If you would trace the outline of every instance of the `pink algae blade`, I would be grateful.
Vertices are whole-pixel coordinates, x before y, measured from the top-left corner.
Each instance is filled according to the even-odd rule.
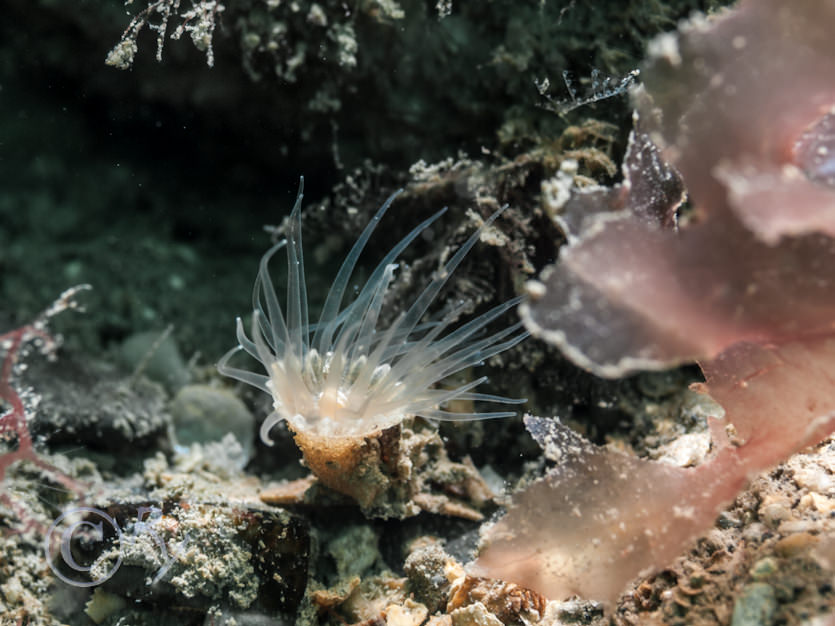
[[[594,446],[554,420],[528,418],[529,427],[548,429],[550,444],[560,450],[558,464],[548,475],[514,496],[512,508],[487,532],[487,544],[475,564],[475,573],[511,581],[535,590],[552,599],[561,600],[573,595],[610,602],[615,599],[627,583],[645,569],[669,562],[681,549],[683,543],[714,520],[718,504],[727,500],[739,486],[717,474],[718,465],[691,470],[646,461]]]
[[[646,220],[644,194],[662,187],[639,184],[655,175],[644,161],[625,162],[625,176],[633,188],[620,205],[599,191],[595,197],[609,214],[587,220],[589,197],[579,193],[566,203],[561,223],[575,226],[557,264],[543,272],[541,296],[522,307],[523,319],[532,333],[558,346],[579,365],[601,376],[616,377],[641,369],[657,369],[692,360],[712,358],[736,342],[784,342],[809,334],[835,332],[835,238],[835,37],[835,0],[803,0],[789,5],[778,0],[751,0],[715,19],[693,20],[679,37],[661,38],[642,75],[649,95],[636,93],[642,113],[641,125],[685,181],[695,218],[678,230]],[[668,191],[672,206],[678,192]]]
[[[640,369],[659,368],[697,359],[712,357],[738,341],[783,342],[810,332],[835,332],[835,288],[832,269],[835,265],[835,240],[818,234],[784,240],[771,247],[735,222],[723,223],[710,221],[675,232],[667,230],[649,230],[635,218],[628,217],[607,223],[604,229],[565,251],[545,279],[545,295],[523,308],[524,321],[533,334],[559,346],[573,361],[599,375],[615,377]]]
[[[710,396],[724,407],[727,421],[734,425],[737,438],[742,444],[734,450],[747,471],[757,471],[775,464],[802,448],[818,442],[835,430],[835,336],[814,336],[803,340],[774,345],[738,344],[714,359],[700,364],[706,378],[705,386]]]
[[[733,499],[751,475],[773,465],[797,451],[822,439],[835,429],[835,338],[817,338],[776,347],[741,344],[717,359],[702,365],[707,377],[706,390],[725,407],[726,417],[713,426],[712,433],[723,433],[722,425],[733,423],[738,437],[733,445],[724,438],[713,441],[715,454],[709,461],[695,468],[681,468],[633,457],[589,443],[555,420],[526,417],[526,425],[556,465],[547,475],[516,495],[507,514],[487,531],[485,546],[475,565],[476,573],[515,582],[557,600],[576,595],[612,603],[635,576],[668,566],[696,535],[710,528],[721,509]]]
[[[642,115],[641,125],[685,182],[693,208],[692,219],[677,232],[667,220],[647,219],[644,194],[659,187],[631,183],[651,179],[659,169],[627,153],[625,184],[608,192],[578,193],[566,203],[559,222],[570,231],[558,263],[544,271],[534,298],[521,309],[530,332],[557,346],[574,362],[600,376],[618,377],[639,370],[698,360],[707,379],[702,388],[725,408],[725,418],[712,421],[713,457],[696,468],[675,468],[593,446],[553,420],[528,418],[529,429],[557,465],[543,478],[515,496],[507,514],[486,533],[486,544],[475,566],[483,574],[516,582],[559,600],[573,594],[611,602],[636,575],[666,566],[705,528],[752,476],[835,431],[835,101],[835,0],[744,0],[716,19],[692,20],[679,36],[660,37],[642,76],[651,99],[637,93]],[[652,206],[677,206],[672,186],[666,203],[653,201]],[[737,435],[729,442],[724,427],[732,424]],[[638,145],[648,145],[636,130]]]

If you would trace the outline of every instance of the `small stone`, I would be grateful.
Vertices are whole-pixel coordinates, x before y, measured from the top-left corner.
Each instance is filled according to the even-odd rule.
[[[793,472],[793,477],[796,484],[801,487],[820,494],[831,493],[835,490],[835,478],[823,468],[817,465],[810,464],[805,467],[797,469]]]
[[[175,391],[190,381],[191,375],[175,341],[170,334],[166,335],[166,331],[136,333],[127,338],[119,348],[119,357],[122,364],[132,372],[138,370],[150,379],[163,385],[170,391]]]
[[[707,578],[704,572],[699,572],[691,574],[688,580],[688,586],[692,589],[696,590],[701,588],[706,583]]]
[[[744,587],[734,606],[731,626],[768,626],[773,623],[777,607],[776,595],[774,589],[768,584],[761,582],[753,582]]]
[[[813,532],[819,530],[819,524],[813,520],[801,520],[791,519],[780,523],[777,529],[780,534],[787,535],[797,533],[804,533]]]
[[[94,623],[99,624],[104,621],[107,617],[125,607],[126,602],[122,597],[105,591],[101,588],[96,588],[91,597],[85,606],[85,613]]]
[[[717,520],[717,524],[720,528],[725,529],[734,528],[738,528],[742,526],[742,522],[736,517],[727,512],[721,512]]]
[[[778,526],[781,521],[791,519],[792,515],[790,502],[785,498],[773,495],[769,495],[764,498],[758,512],[761,519],[768,525],[773,528]]]
[[[178,392],[170,406],[175,437],[178,444],[186,446],[196,443],[203,444],[222,440],[227,433],[232,433],[241,445],[246,459],[251,458],[255,437],[255,419],[244,404],[233,394],[225,390],[202,385],[187,385]]]
[[[801,553],[818,543],[819,537],[806,532],[800,532],[780,539],[774,546],[774,550],[777,555],[783,557],[791,557]]]
[[[494,615],[480,602],[476,602],[472,604],[452,611],[451,616],[453,626],[503,626],[501,621]]]
[[[658,451],[659,455],[657,460],[679,467],[689,467],[697,465],[705,459],[710,449],[710,435],[706,432],[704,433],[691,433],[685,434],[666,444],[660,447]]]
[[[539,622],[544,614],[548,601],[536,592],[510,582],[471,576],[467,576],[453,584],[446,610],[454,617],[456,609],[480,605],[501,623],[519,625]]]
[[[576,599],[561,602],[549,602],[546,607],[543,624],[553,624],[558,625],[563,623],[570,624],[577,624],[596,623],[595,620],[604,618],[604,610],[603,605],[598,602]]]
[[[433,612],[440,608],[447,598],[450,586],[450,582],[445,573],[451,558],[438,544],[431,543],[412,550],[405,561],[404,570],[408,578],[409,589],[416,599],[425,605]]]
[[[778,561],[772,557],[765,557],[754,563],[750,570],[750,574],[755,580],[759,581],[768,577],[778,571]]]
[[[325,550],[333,559],[336,564],[338,575],[340,579],[350,578],[356,576],[362,577],[374,564],[379,557],[378,536],[371,527],[364,525],[353,525],[345,527],[338,537],[329,542]]]
[[[802,510],[814,510],[828,515],[833,511],[835,511],[835,500],[819,493],[811,492],[802,496],[799,503],[799,508]]]
[[[773,533],[763,524],[759,522],[754,522],[742,529],[742,538],[747,543],[754,546],[759,544]]]
[[[386,619],[386,626],[422,626],[428,615],[428,610],[423,604],[417,603],[407,598],[404,603],[400,605],[394,604],[387,607],[385,611]]]

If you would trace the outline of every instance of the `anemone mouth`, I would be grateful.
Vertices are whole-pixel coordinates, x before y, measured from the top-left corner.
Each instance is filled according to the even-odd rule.
[[[332,284],[316,325],[309,322],[301,233],[302,178],[285,239],[271,247],[262,257],[253,290],[251,336],[247,336],[240,317],[237,321],[238,346],[223,356],[217,366],[221,373],[272,394],[275,412],[265,421],[261,431],[262,440],[270,444],[269,431],[280,421],[287,420],[294,428],[326,436],[362,435],[393,425],[412,415],[434,420],[472,420],[514,416],[514,411],[476,412],[453,412],[444,408],[453,400],[481,401],[502,404],[518,404],[525,401],[476,392],[475,388],[487,380],[485,376],[447,390],[435,385],[521,342],[528,335],[520,321],[487,336],[485,328],[520,302],[521,297],[511,299],[454,328],[465,307],[460,303],[442,318],[424,322],[429,307],[456,268],[505,207],[495,212],[478,228],[430,280],[415,300],[385,329],[377,324],[397,267],[395,261],[408,246],[447,210],[440,210],[416,226],[384,256],[351,303],[343,307],[344,296],[358,260],[374,230],[400,191],[391,195],[371,219],[347,255]],[[269,274],[268,263],[281,248],[287,251],[287,292],[283,309]],[[264,365],[266,375],[230,366],[232,356],[242,350]]]

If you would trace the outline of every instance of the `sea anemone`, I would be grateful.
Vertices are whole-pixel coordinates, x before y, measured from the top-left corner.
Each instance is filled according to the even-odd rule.
[[[238,346],[227,353],[217,365],[221,373],[272,394],[275,410],[263,423],[260,434],[264,443],[271,444],[269,432],[284,420],[299,439],[300,432],[320,438],[353,438],[384,430],[414,416],[435,420],[463,421],[512,416],[514,411],[480,412],[453,412],[447,405],[456,400],[511,404],[525,401],[473,391],[488,378],[482,377],[450,388],[436,387],[446,379],[520,343],[528,334],[518,322],[487,336],[484,328],[519,303],[520,297],[511,299],[452,329],[466,307],[462,301],[439,319],[426,320],[427,311],[459,263],[504,209],[494,212],[434,274],[414,301],[386,328],[377,327],[397,268],[396,260],[407,247],[445,212],[444,208],[416,226],[384,256],[351,303],[343,307],[345,293],[364,247],[397,194],[390,196],[367,225],[342,264],[327,295],[317,323],[309,323],[301,234],[303,179],[289,220],[286,237],[263,255],[254,285],[251,338],[247,336],[240,318],[236,319]],[[281,306],[268,270],[268,262],[283,247],[287,253],[287,287],[285,307]],[[259,361],[265,367],[266,375],[230,366],[230,358],[241,349]]]

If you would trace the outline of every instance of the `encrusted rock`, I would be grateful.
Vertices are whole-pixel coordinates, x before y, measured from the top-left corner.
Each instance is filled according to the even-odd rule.
[[[293,613],[297,608],[306,590],[311,543],[308,525],[305,520],[284,510],[259,509],[251,506],[166,501],[162,503],[141,501],[120,503],[98,509],[90,507],[83,512],[86,516],[67,533],[60,526],[55,536],[66,543],[66,553],[53,551],[55,571],[76,586],[98,586],[103,591],[128,601],[140,601],[153,605],[203,609],[219,604],[245,609],[255,608],[272,612]],[[67,555],[77,564],[90,569],[86,573],[74,567]]]
[[[512,583],[491,579],[468,576],[454,584],[446,610],[452,615],[454,624],[467,624],[471,622],[460,622],[461,608],[479,605],[496,617],[501,624],[522,626],[539,621],[544,614],[547,602],[544,597],[533,591]],[[476,611],[481,615],[481,608]]]

